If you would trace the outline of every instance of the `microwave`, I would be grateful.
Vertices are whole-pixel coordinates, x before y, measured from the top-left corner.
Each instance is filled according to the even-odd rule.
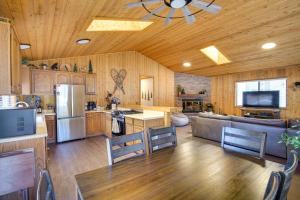
[[[5,109],[0,109],[0,138],[5,138],[16,137],[21,136],[32,135],[36,133],[36,109],[30,108],[9,108]]]

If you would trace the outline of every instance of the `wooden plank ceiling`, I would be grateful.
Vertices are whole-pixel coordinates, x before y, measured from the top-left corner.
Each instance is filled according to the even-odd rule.
[[[153,18],[154,24],[140,32],[86,32],[86,28],[94,17],[113,17],[139,19],[148,13],[142,8],[128,9],[125,4],[139,0],[5,0],[0,0],[0,16],[8,17],[13,19],[19,40],[23,43],[30,43],[32,48],[23,52],[23,56],[34,60],[66,57],[132,50],[138,51],[177,72],[184,72],[208,76],[270,68],[289,66],[300,64],[300,0],[217,0],[214,2],[224,8],[217,16],[203,12],[197,14],[197,22],[191,25],[186,24],[183,19],[175,20],[168,26],[163,26],[163,20],[159,18]],[[201,53],[200,49],[211,45],[217,46],[233,63],[218,66]],[[261,49],[262,43],[273,41],[279,45],[274,49],[267,51]],[[74,43],[78,38],[89,38],[93,41],[88,46],[79,46]],[[192,62],[193,66],[189,68],[181,67],[184,61]]]

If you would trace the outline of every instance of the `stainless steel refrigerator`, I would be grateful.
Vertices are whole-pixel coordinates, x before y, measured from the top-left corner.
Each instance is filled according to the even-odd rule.
[[[85,87],[82,85],[69,85],[61,84],[56,86],[56,102],[57,124],[57,142],[63,142],[78,139],[85,138],[86,134],[85,121]]]

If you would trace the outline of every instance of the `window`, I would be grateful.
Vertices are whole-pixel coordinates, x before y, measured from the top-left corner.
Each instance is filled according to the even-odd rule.
[[[286,90],[287,80],[286,78],[282,78],[280,79],[260,80],[250,81],[236,82],[236,106],[242,106],[243,104],[243,92],[250,91],[279,91],[279,106],[283,108],[286,107],[286,95],[287,97]]]

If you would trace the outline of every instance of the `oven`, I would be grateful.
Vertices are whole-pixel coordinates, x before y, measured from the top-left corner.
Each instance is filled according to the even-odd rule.
[[[112,136],[119,136],[126,135],[126,128],[125,115],[136,114],[143,113],[138,111],[133,110],[129,110],[123,111],[117,110],[112,112],[112,121],[114,117],[115,119],[116,117],[118,124],[120,133],[116,133],[112,131]],[[113,124],[113,121],[112,122]]]

